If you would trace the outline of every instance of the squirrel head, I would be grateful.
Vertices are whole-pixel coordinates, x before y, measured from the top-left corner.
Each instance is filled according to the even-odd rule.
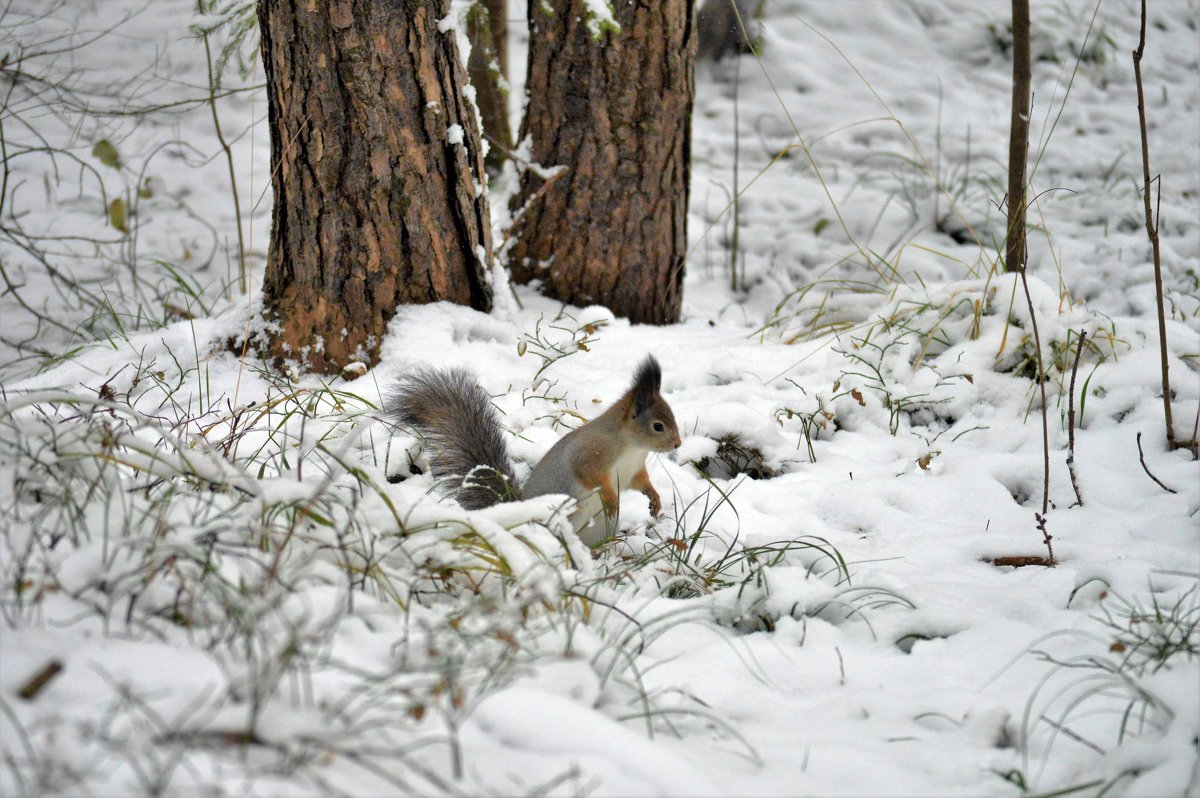
[[[681,439],[672,410],[660,394],[661,382],[661,368],[654,356],[648,356],[642,363],[635,374],[633,386],[630,391],[631,399],[628,411],[628,421],[640,446],[652,451],[663,452],[671,451],[679,447]]]

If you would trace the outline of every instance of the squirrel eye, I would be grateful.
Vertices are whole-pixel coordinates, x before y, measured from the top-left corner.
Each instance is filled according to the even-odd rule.
[[[655,432],[662,432],[666,429],[662,423],[663,422],[655,421],[652,426]]]

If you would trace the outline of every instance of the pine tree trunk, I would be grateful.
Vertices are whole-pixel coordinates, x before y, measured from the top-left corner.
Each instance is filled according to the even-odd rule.
[[[1013,72],[1007,206],[1006,272],[1024,272],[1027,257],[1026,246],[1026,165],[1027,161],[1031,81],[1030,30],[1029,0],[1012,0]]]
[[[437,23],[449,13],[450,0],[328,0],[302,5],[292,0],[260,0],[259,12],[272,144],[274,217],[264,288],[264,317],[278,326],[269,349],[274,356],[297,359],[316,372],[334,373],[355,359],[374,363],[388,322],[399,304],[447,300],[483,310],[491,309],[489,212],[485,194],[480,142],[473,109],[464,103],[461,90],[465,81],[452,31],[438,32]]]
[[[582,0],[529,0],[528,9],[531,31],[527,85],[529,103],[521,135],[532,143],[532,160],[543,167],[564,166],[567,171],[546,184],[545,171],[526,170],[513,205],[515,220],[509,262],[515,281],[542,280],[545,294],[578,305],[601,304],[636,322],[664,324],[679,320],[686,245],[686,223],[690,170],[690,132],[695,54],[694,0],[623,0],[611,3],[619,32],[599,27]]]
[[[491,145],[486,158],[486,165],[490,173],[497,174],[509,152],[513,149],[512,128],[508,112],[506,0],[481,0],[469,11],[467,29],[472,51],[468,60],[468,73],[476,94],[476,103],[479,109],[484,133]]]
[[[760,13],[763,0],[707,0],[697,13],[698,49],[698,60],[720,61],[725,55],[752,52],[752,46],[755,36],[753,23]]]

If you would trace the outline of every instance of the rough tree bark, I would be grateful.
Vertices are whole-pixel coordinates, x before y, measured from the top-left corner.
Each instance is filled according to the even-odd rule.
[[[476,103],[479,109],[484,133],[492,145],[486,157],[486,165],[490,173],[497,174],[509,152],[513,149],[512,128],[508,111],[507,25],[506,0],[480,0],[467,14],[467,31],[471,46],[468,68],[471,83],[476,92]]]
[[[1030,28],[1029,0],[1012,0],[1013,72],[1007,203],[1006,272],[1024,272],[1027,257],[1025,228],[1026,200],[1026,172],[1031,91]]]
[[[277,325],[268,350],[273,356],[298,359],[316,372],[334,373],[353,360],[375,361],[386,326],[398,304],[447,300],[488,311],[491,305],[489,274],[491,245],[479,134],[473,110],[464,104],[461,89],[465,82],[453,32],[439,33],[437,23],[449,13],[450,0],[326,0],[304,4],[291,0],[261,0],[258,7],[272,141],[273,226],[264,287],[264,317]]]
[[[520,191],[513,201],[514,221],[509,263],[515,281],[541,280],[548,295],[577,305],[600,304],[636,322],[665,324],[679,319],[684,264],[690,165],[690,133],[695,55],[694,0],[633,0],[611,3],[619,32],[600,25],[582,0],[530,1],[527,5],[531,31],[527,85],[529,103],[520,138],[531,140],[533,161],[544,167],[565,166],[567,172],[550,178],[545,170],[529,169],[522,174]]]

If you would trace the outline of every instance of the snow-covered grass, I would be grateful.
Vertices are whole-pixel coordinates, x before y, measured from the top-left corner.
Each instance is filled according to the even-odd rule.
[[[1039,521],[1043,463],[1038,353],[1021,284],[998,268],[1008,119],[1008,3],[767,1],[760,54],[698,68],[689,267],[681,325],[636,327],[601,308],[564,308],[528,288],[502,289],[491,316],[448,305],[400,308],[375,368],[351,379],[282,374],[229,350],[254,313],[270,221],[269,149],[259,75],[226,69],[216,91],[196,25],[238,19],[246,4],[217,4],[202,18],[189,0],[16,1],[5,10],[0,35],[5,192],[0,199],[0,390],[0,789],[5,795],[525,793],[582,794],[1200,794],[1200,467],[1187,451],[1166,451],[1162,426],[1155,299],[1140,199],[1140,152],[1129,50],[1137,43],[1133,1],[1034,3],[1035,94],[1029,282],[1046,380],[1051,475],[1045,524],[1058,566],[998,567],[998,558],[1048,556]],[[590,553],[568,531],[565,506],[550,497],[468,513],[440,496],[414,437],[379,420],[380,395],[404,369],[427,361],[473,369],[504,415],[519,477],[560,437],[619,396],[645,353],[658,356],[684,443],[650,465],[667,513],[654,520],[640,494],[623,495],[620,537]],[[1176,425],[1186,439],[1200,413],[1200,47],[1195,3],[1152,4],[1145,70],[1152,168],[1162,172],[1162,238]],[[739,290],[728,288],[733,194],[738,191]],[[1069,404],[1074,404],[1079,505],[1066,466]],[[235,191],[240,205],[252,286],[241,293]],[[523,63],[523,4],[512,4],[513,64]],[[498,225],[512,181],[507,174],[490,187]],[[217,63],[231,28],[209,34]]]

